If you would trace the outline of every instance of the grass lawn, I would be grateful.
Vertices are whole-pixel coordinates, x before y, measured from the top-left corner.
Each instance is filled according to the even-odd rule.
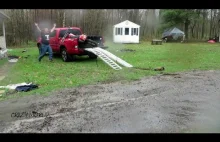
[[[7,61],[7,59],[3,58],[5,59],[0,59],[0,67],[4,65]]]
[[[11,55],[24,56],[31,55],[27,58],[21,58],[12,68],[4,80],[0,81],[0,86],[3,85],[13,84],[25,82],[32,82],[39,85],[39,89],[24,93],[18,93],[19,95],[40,94],[47,95],[49,91],[88,84],[92,84],[100,82],[109,82],[121,80],[135,80],[145,76],[158,74],[159,72],[129,68],[123,68],[122,70],[116,71],[111,68],[100,59],[96,60],[91,60],[86,57],[79,57],[77,62],[63,62],[60,57],[55,56],[52,63],[48,61],[48,56],[45,56],[39,64],[38,59],[38,51],[34,43],[30,46],[24,47],[28,52],[22,53],[23,48],[15,48],[8,53]],[[109,46],[108,50],[126,61],[136,67],[148,68],[150,67],[154,68],[164,66],[166,73],[184,71],[196,69],[202,70],[215,69],[220,69],[220,44],[196,43],[165,43],[162,45],[151,45],[150,42],[143,42],[140,44],[121,44],[105,43]],[[137,50],[134,52],[121,52],[120,49],[130,49]],[[2,96],[0,99],[12,97],[13,95],[9,96]],[[3,63],[0,60],[0,68]]]

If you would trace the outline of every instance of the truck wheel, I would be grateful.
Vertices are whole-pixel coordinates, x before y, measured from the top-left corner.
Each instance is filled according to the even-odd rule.
[[[70,61],[70,57],[66,51],[66,49],[64,47],[62,50],[61,48],[61,53],[62,59],[65,63],[66,62]]]
[[[72,61],[75,61],[76,59],[76,55],[72,55],[70,56]]]
[[[89,58],[92,59],[97,59],[97,55],[96,55],[92,53],[88,53]]]

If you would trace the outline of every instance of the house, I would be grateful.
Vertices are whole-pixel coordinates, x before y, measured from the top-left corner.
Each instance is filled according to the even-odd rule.
[[[11,19],[2,11],[4,10],[0,10],[0,24],[2,24],[2,32],[0,32],[0,55],[1,53],[0,58],[5,56],[5,55],[7,51],[6,45],[5,30],[5,25],[4,21],[6,18]]]
[[[139,37],[140,29],[140,25],[138,25],[128,20],[124,20],[126,21],[119,23],[115,25],[114,24],[113,31],[113,42],[118,43],[139,43]]]

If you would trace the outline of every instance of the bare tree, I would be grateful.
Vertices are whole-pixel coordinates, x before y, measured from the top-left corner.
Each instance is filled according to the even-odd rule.
[[[70,26],[81,27],[84,33],[93,35],[96,34],[112,37],[113,29],[113,25],[124,21],[125,20],[129,20],[140,25],[140,34],[141,38],[161,38],[162,31],[158,29],[162,28],[160,24],[161,15],[159,10],[151,9],[64,9],[56,9],[58,10],[50,9],[5,9],[6,14],[10,16],[10,20],[6,21],[6,37],[8,45],[18,46],[25,43],[27,44],[31,41],[36,40],[37,34],[35,34],[36,28],[33,26],[35,22],[47,21],[49,25],[56,23],[57,27]],[[198,18],[191,19],[189,25],[189,39],[202,39],[214,36],[219,35],[220,29],[220,9],[195,9],[194,11],[198,14]],[[179,27],[184,31],[184,23],[180,23],[177,27]]]

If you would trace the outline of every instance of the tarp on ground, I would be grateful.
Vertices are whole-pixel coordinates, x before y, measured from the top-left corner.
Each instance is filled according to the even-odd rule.
[[[183,36],[185,33],[177,28],[175,26],[174,28],[168,29],[163,32],[162,37],[163,38],[170,36],[174,37],[172,38],[174,39],[178,39],[178,37]]]

